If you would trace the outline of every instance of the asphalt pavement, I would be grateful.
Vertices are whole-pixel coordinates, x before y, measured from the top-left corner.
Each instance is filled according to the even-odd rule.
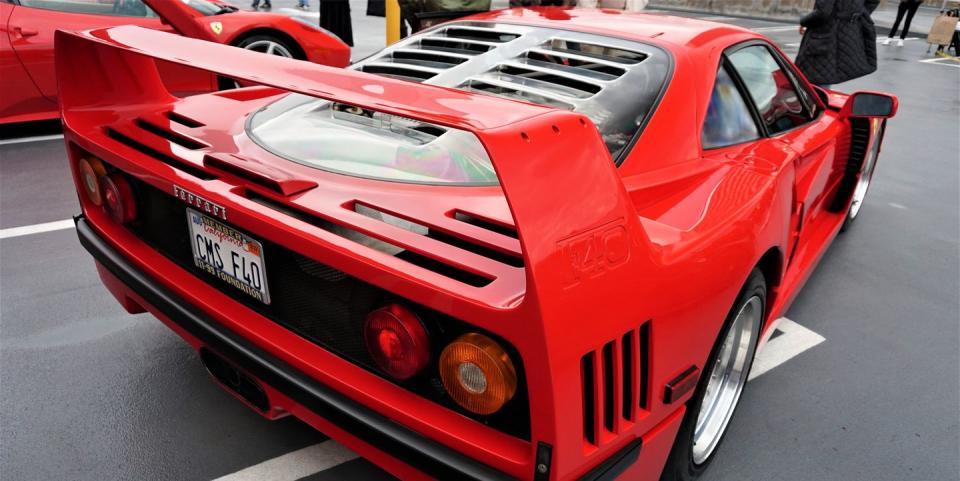
[[[960,421],[960,214],[960,140],[960,62],[927,56],[925,42],[915,39],[902,48],[880,47],[880,71],[863,79],[836,87],[840,90],[884,90],[900,95],[901,111],[890,123],[871,193],[854,228],[838,238],[787,315],[819,339],[749,384],[732,429],[706,479],[710,481],[777,480],[901,481],[957,480]],[[242,479],[385,480],[390,476],[292,417],[273,422],[263,420],[212,383],[191,349],[150,315],[128,316],[100,284],[89,255],[81,248],[73,231],[59,224],[79,211],[60,139],[38,130],[0,139],[0,480],[238,480]],[[357,59],[367,55],[383,44],[383,19],[364,16],[365,2],[352,1]],[[794,26],[777,22],[699,15],[758,29],[794,55],[799,39]],[[298,15],[315,15],[293,11],[293,0],[275,0],[273,10]]]

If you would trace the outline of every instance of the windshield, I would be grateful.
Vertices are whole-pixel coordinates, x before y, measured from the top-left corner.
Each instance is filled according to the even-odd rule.
[[[413,183],[483,185],[497,184],[497,177],[484,148],[472,133],[363,109],[345,104],[322,101],[303,95],[290,95],[254,114],[247,132],[258,143],[277,155],[299,163],[320,169],[362,177]]]
[[[179,0],[188,6],[206,16],[211,16],[230,11],[230,9],[220,5],[211,2],[207,0]]]

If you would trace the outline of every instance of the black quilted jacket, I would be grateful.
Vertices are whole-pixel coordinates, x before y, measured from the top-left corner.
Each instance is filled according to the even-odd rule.
[[[879,6],[880,0],[816,0],[814,11],[801,19],[801,25],[807,28],[796,61],[797,65],[813,84],[835,84],[861,77],[877,70],[876,30],[870,15]]]

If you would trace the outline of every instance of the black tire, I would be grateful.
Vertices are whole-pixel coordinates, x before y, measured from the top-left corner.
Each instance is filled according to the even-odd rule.
[[[730,424],[722,432],[719,443],[704,461],[698,464],[694,462],[693,449],[695,428],[700,412],[710,374],[707,368],[704,368],[696,390],[687,404],[687,411],[682,422],[661,477],[661,481],[690,481],[699,479],[716,457]],[[715,343],[705,366],[713,366],[717,359],[735,318],[741,310],[754,295],[759,296],[765,314],[767,289],[764,276],[759,269],[754,268],[726,319]],[[760,337],[758,329],[753,342],[753,354]],[[753,355],[748,358],[747,377],[753,362]],[[735,406],[731,424],[736,415]]]

